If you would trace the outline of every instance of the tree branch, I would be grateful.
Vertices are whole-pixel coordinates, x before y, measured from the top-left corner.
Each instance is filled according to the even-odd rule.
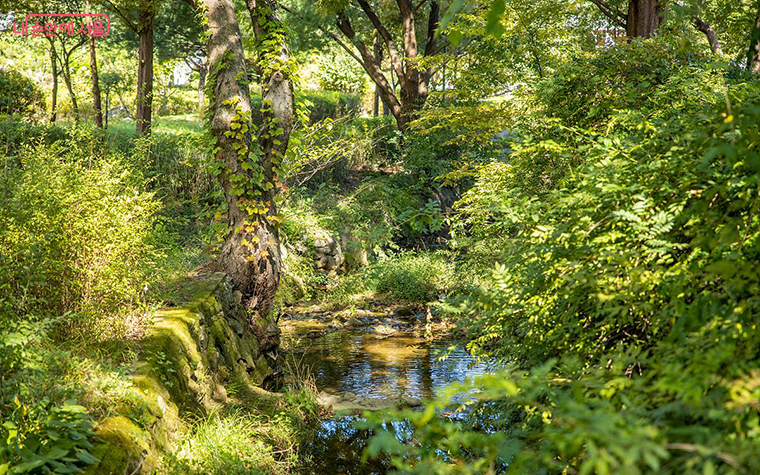
[[[400,80],[404,82],[406,81],[402,63],[395,46],[393,39],[388,31],[381,22],[372,8],[366,0],[357,0],[362,9],[380,35],[383,39],[389,52],[389,57],[391,64]]]
[[[439,26],[439,18],[440,8],[437,1],[432,1],[428,22],[427,33],[427,39],[423,55],[426,57],[430,56],[435,52],[436,46],[436,33]]]
[[[706,0],[702,0],[696,7],[696,11],[693,17],[695,27],[706,35],[710,47],[713,54],[722,54],[722,49],[716,33],[711,24],[703,20],[699,15]]]
[[[377,85],[380,90],[384,101],[397,118],[401,113],[401,105],[394,93],[393,89],[379,66],[374,62],[374,57],[367,47],[361,39],[356,38],[356,34],[352,27],[348,18],[344,13],[340,13],[337,18],[337,26],[350,41],[356,46],[360,53],[364,61],[359,61],[369,75]]]
[[[627,26],[627,18],[615,8],[611,6],[603,0],[589,0],[593,3],[600,9],[600,11],[612,21],[625,29]]]
[[[335,33],[328,30],[324,28],[318,24],[317,28],[332,39],[354,59],[358,62],[363,66],[363,62],[361,58],[355,54],[355,52],[338,37]],[[283,4],[278,5],[285,11],[291,14],[302,21],[307,23],[307,20],[299,13],[292,10]]]
[[[134,32],[138,32],[138,28],[135,24],[130,21],[126,15],[109,0],[104,0],[117,14],[120,18],[124,21],[128,28]]]

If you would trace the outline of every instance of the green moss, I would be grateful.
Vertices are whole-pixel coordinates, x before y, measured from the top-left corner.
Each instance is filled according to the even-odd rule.
[[[151,452],[150,435],[146,430],[142,429],[126,417],[122,416],[115,416],[106,419],[99,424],[96,430],[98,435],[105,443],[97,445],[92,454],[101,459],[99,463],[89,467],[86,473],[102,475],[130,473],[129,468],[140,462],[144,456]]]
[[[237,334],[242,330],[224,314],[223,309],[233,307],[228,299],[234,298],[225,287],[225,275],[215,274],[207,278],[190,283],[180,293],[190,303],[157,312],[145,339],[143,356],[132,378],[138,401],[118,408],[119,415],[103,421],[98,429],[105,444],[97,449],[102,460],[93,473],[123,473],[129,467],[131,472],[142,459],[143,471],[154,468],[157,455],[173,447],[178,434],[186,430],[181,414],[205,415],[227,402],[227,392],[223,385],[235,380],[244,385],[259,385],[271,371],[253,333],[247,332],[241,337]]]

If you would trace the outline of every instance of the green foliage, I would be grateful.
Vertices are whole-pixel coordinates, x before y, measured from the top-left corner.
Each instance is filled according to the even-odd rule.
[[[42,94],[32,81],[17,71],[0,68],[0,114],[20,114],[27,117],[42,108]]]
[[[370,281],[369,285],[380,295],[398,301],[417,303],[425,303],[437,300],[440,294],[446,291],[455,284],[452,265],[445,253],[404,253],[385,259],[381,259],[368,269],[367,276]]]
[[[367,77],[364,71],[361,67],[354,59],[342,54],[331,57],[321,57],[316,66],[319,85],[324,91],[334,91],[361,95],[365,90],[367,86]]]
[[[9,164],[21,150],[23,146],[33,144],[49,144],[54,142],[61,141],[69,137],[68,132],[62,127],[55,125],[42,125],[34,123],[27,123],[19,115],[9,115],[7,116],[0,116],[0,135],[4,144],[4,167],[6,160]]]
[[[296,101],[303,101],[306,105],[310,122],[313,123],[319,122],[328,118],[337,119],[346,116],[353,116],[359,114],[361,107],[361,99],[359,94],[334,91],[305,91],[296,93]]]
[[[5,463],[0,464],[0,473],[6,474],[40,473],[80,473],[88,465],[95,464],[99,460],[88,451],[94,447],[90,440],[95,436],[91,420],[84,407],[77,405],[75,401],[67,401],[61,405],[52,405],[47,401],[41,401],[30,407],[22,404],[15,398],[13,402],[14,407],[10,418],[5,419],[0,430],[0,457]]]
[[[755,263],[760,255],[760,229],[757,222],[760,161],[757,152],[760,90],[755,82],[724,85],[720,71],[708,71],[660,40],[641,42],[579,58],[537,89],[539,108],[513,119],[508,156],[477,168],[474,187],[460,200],[454,226],[459,247],[470,262],[501,261],[465,303],[450,308],[470,334],[473,351],[511,362],[506,371],[451,391],[473,395],[467,424],[446,419],[434,410],[452,405],[445,397],[420,414],[405,413],[416,426],[411,447],[403,447],[376,421],[379,432],[374,448],[393,455],[396,467],[410,473],[584,473],[735,474],[760,472],[757,404],[760,337],[756,327],[760,284]]]
[[[219,413],[215,413],[197,422],[175,450],[165,456],[157,474],[216,474],[220,475],[275,474],[289,474],[300,462],[297,445],[301,437],[308,433],[307,426],[314,421],[316,407],[312,394],[304,391],[289,391],[270,401],[259,401],[249,407],[231,407]]]
[[[88,452],[92,447],[91,439],[94,435],[90,418],[85,409],[71,400],[58,404],[48,396],[61,396],[62,390],[40,391],[38,379],[51,375],[50,368],[57,356],[43,349],[49,342],[49,334],[55,321],[50,319],[17,321],[11,321],[2,317],[5,309],[0,301],[0,320],[6,325],[0,333],[0,414],[3,422],[0,426],[0,473],[78,473],[84,467],[98,461]]]
[[[143,284],[142,275],[134,270],[138,264],[144,264],[151,251],[149,240],[153,217],[158,205],[151,194],[141,189],[139,172],[128,165],[128,160],[115,154],[91,155],[91,147],[103,147],[98,141],[84,130],[67,140],[47,146],[42,145],[26,149],[20,154],[18,167],[8,168],[0,179],[3,205],[0,211],[0,271],[2,285],[7,291],[10,308],[19,314],[55,315],[70,311],[86,314],[97,308],[115,310],[118,305],[135,301]]]
[[[625,48],[615,48],[582,54],[574,61],[566,63],[536,91],[536,97],[549,116],[560,118],[564,126],[579,126],[589,128],[605,128],[616,124],[609,119],[619,110],[637,110],[647,117],[660,118],[671,115],[675,111],[683,113],[700,111],[715,99],[714,92],[722,83],[722,76],[717,72],[707,70],[699,63],[695,53],[684,45],[667,41],[656,42],[634,41]]]

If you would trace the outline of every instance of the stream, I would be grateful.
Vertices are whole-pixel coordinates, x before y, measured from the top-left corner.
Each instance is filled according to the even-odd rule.
[[[363,409],[379,409],[401,405],[416,407],[452,382],[461,382],[469,377],[483,374],[491,369],[487,363],[479,362],[443,331],[435,331],[436,339],[425,338],[425,332],[417,325],[388,317],[384,319],[366,319],[361,327],[334,328],[324,333],[314,330],[313,320],[307,320],[304,325],[286,327],[284,335],[291,338],[291,364],[308,370],[314,378],[323,405],[331,405],[336,412],[336,416],[322,420],[314,438],[301,448],[310,458],[310,473],[364,475],[387,473],[389,467],[386,459],[362,461],[362,456],[371,434],[354,428],[353,424]]]

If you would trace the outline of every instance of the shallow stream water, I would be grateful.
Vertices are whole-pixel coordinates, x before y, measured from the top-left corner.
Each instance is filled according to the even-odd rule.
[[[412,403],[432,397],[442,388],[453,382],[462,382],[468,377],[483,374],[491,369],[488,364],[477,361],[449,337],[427,340],[418,332],[401,332],[388,336],[360,330],[340,330],[317,338],[301,339],[291,356],[300,366],[309,368],[320,391],[338,397],[371,402],[375,401],[379,404],[402,401]],[[311,458],[310,473],[364,475],[385,473],[389,468],[385,460],[361,461],[370,434],[353,428],[356,415],[340,415],[323,421],[314,438],[301,449]]]

